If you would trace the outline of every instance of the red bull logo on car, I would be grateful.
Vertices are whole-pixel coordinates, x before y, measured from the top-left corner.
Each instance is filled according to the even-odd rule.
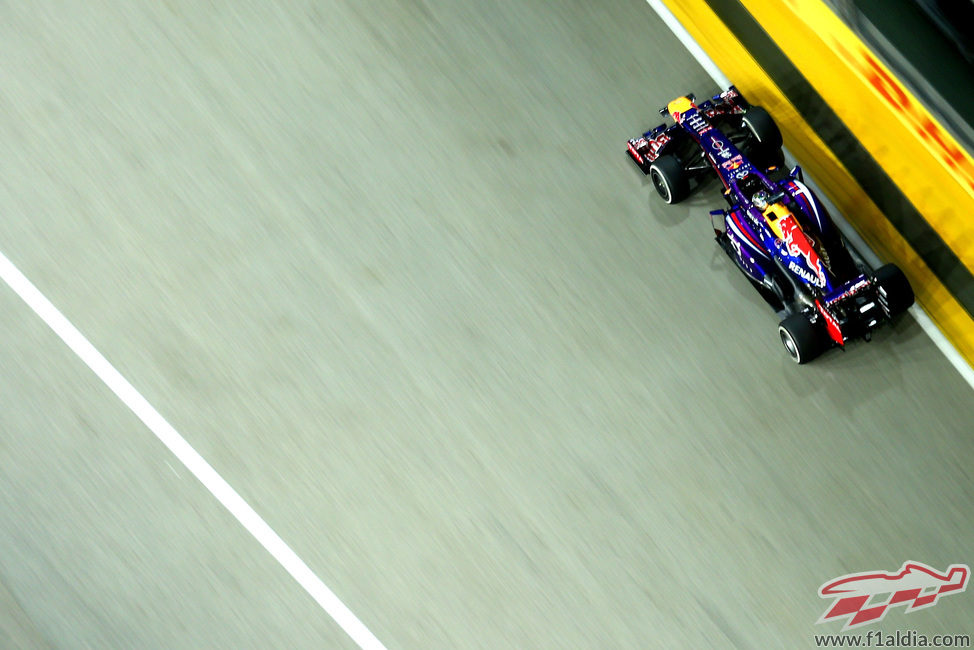
[[[739,154],[729,160],[721,164],[721,168],[731,171],[736,170],[744,164],[743,157]]]
[[[835,600],[817,623],[835,620],[845,620],[844,630],[877,622],[883,619],[890,608],[902,605],[906,607],[906,614],[936,605],[941,596],[957,594],[966,590],[970,574],[969,565],[951,564],[943,573],[919,562],[905,562],[898,572],[891,573],[876,571],[844,575],[823,584],[819,589],[819,597]]]
[[[821,268],[821,264],[818,265],[816,273],[812,273],[793,261],[790,261],[788,265],[789,270],[796,274],[807,282],[819,287],[825,287],[825,278],[824,273]]]
[[[820,288],[826,288],[827,280],[822,262],[812,246],[811,242],[801,229],[792,214],[779,206],[772,206],[768,212],[782,215],[773,220],[766,215],[776,235],[780,235],[781,246],[791,258],[804,259],[807,269],[793,261],[789,261],[788,268],[806,281]]]

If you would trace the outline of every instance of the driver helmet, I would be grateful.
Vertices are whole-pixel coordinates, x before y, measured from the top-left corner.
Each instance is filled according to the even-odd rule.
[[[763,190],[755,193],[752,198],[752,202],[755,208],[762,212],[764,212],[768,207],[768,194]]]

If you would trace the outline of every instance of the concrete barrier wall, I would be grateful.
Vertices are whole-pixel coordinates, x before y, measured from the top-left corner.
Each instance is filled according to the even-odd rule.
[[[861,41],[819,0],[664,0],[669,8],[722,70],[752,102],[764,105],[780,124],[788,148],[882,259],[899,264],[910,278],[921,305],[970,364],[974,358],[974,160]]]

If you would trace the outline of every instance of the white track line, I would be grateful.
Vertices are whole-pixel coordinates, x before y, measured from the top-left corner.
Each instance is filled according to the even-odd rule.
[[[716,64],[705,52],[674,15],[665,5],[662,0],[646,0],[650,6],[698,63],[722,89],[726,89],[731,83]]]
[[[647,0],[647,2],[697,62],[711,77],[722,90],[732,83],[661,0]],[[920,306],[916,304],[909,310],[918,324],[969,385],[974,389],[974,370],[934,323],[927,313]],[[861,253],[873,269],[880,265],[880,260],[859,234],[844,218],[836,207],[813,181],[807,179],[805,183],[813,189],[825,205],[836,224],[856,250]],[[790,160],[794,160],[790,153],[784,149]]]
[[[6,256],[0,253],[0,277],[154,434],[203,485],[275,559],[348,635],[362,650],[384,650],[384,646],[304,562],[212,467],[148,402],[26,277]]]

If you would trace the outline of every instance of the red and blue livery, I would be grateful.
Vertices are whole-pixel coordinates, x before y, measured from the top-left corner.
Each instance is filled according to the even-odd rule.
[[[667,203],[675,203],[689,196],[692,183],[717,175],[727,207],[710,213],[722,221],[722,227],[714,226],[715,240],[782,319],[777,330],[790,357],[799,364],[811,361],[832,346],[842,347],[853,338],[869,338],[873,330],[908,309],[914,302],[913,290],[902,271],[891,263],[872,271],[857,263],[821,201],[804,183],[800,167],[784,170],[781,133],[769,114],[760,107],[750,105],[734,87],[697,105],[693,95],[677,97],[659,112],[673,118],[673,125],[662,124],[628,142],[628,154],[640,169],[650,177],[659,196]]]

